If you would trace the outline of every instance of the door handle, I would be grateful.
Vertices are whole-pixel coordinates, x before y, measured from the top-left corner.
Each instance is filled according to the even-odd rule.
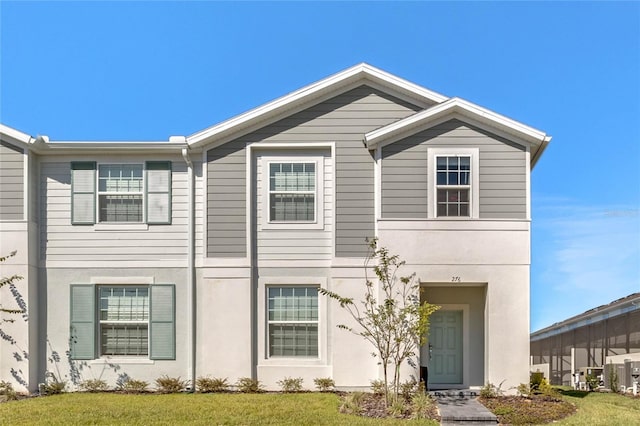
[[[429,343],[428,347],[429,355],[429,360],[431,360],[432,356],[432,349],[433,349],[431,344]]]

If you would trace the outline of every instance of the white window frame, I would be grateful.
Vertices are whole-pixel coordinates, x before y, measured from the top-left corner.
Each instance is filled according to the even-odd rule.
[[[151,324],[150,326],[151,310],[150,304],[151,302],[151,290],[149,285],[140,284],[132,285],[124,285],[103,284],[97,285],[95,298],[96,297],[97,332],[98,358],[112,357],[133,358],[143,358],[148,359],[150,356],[150,343],[151,339],[150,332]],[[146,320],[104,320],[100,317],[102,312],[101,305],[101,291],[106,288],[109,289],[147,289]],[[146,325],[147,329],[147,341],[146,354],[107,354],[103,353],[103,336],[102,329],[103,325]]]
[[[96,224],[142,224],[146,223],[146,194],[147,190],[146,185],[146,168],[144,162],[105,162],[96,164],[96,207]],[[127,192],[122,192],[100,191],[100,166],[141,166],[142,170],[142,188],[140,192],[135,191]],[[140,195],[142,204],[141,217],[141,221],[104,221],[100,220],[100,197],[105,195],[132,196]]]
[[[320,322],[320,296],[318,292],[317,296],[317,318],[314,320],[269,320],[269,290],[274,289],[280,289],[289,288],[293,289],[310,288],[319,289],[319,285],[298,284],[294,285],[265,285],[265,315],[266,333],[265,337],[266,341],[266,356],[271,359],[286,359],[290,358],[295,359],[318,359],[320,356],[320,335],[321,331]],[[270,325],[279,325],[281,324],[288,325],[315,325],[317,330],[316,355],[272,355],[270,349],[271,345],[270,338]]]
[[[479,148],[461,148],[454,147],[450,148],[428,148],[428,189],[427,193],[428,203],[428,218],[446,220],[466,220],[479,218]],[[437,164],[436,159],[439,157],[469,157],[471,170],[469,185],[469,216],[437,216],[437,191],[439,187],[437,184]],[[453,189],[458,188],[457,186],[446,186]],[[459,188],[467,188],[466,185]],[[445,186],[440,186],[440,188],[444,188]]]
[[[261,157],[261,221],[262,229],[278,229],[282,230],[301,229],[324,229],[324,157],[319,155],[307,156],[303,155],[297,156],[277,156],[265,155]],[[314,220],[310,221],[271,221],[270,216],[270,165],[274,163],[315,163],[315,179]],[[307,194],[310,192],[304,191],[303,193]]]

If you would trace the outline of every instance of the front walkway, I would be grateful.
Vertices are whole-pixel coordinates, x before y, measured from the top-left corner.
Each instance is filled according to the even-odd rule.
[[[497,417],[476,400],[478,394],[474,391],[464,390],[452,390],[450,391],[433,391],[429,392],[436,401],[440,412],[442,425],[497,425]]]

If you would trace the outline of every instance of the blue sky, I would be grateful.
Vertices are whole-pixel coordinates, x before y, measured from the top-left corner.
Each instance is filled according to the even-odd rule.
[[[531,308],[532,331],[640,290],[640,2],[589,2],[436,2],[227,3],[223,2],[0,2],[0,122],[32,135],[43,134],[54,140],[166,140],[171,135],[188,135],[363,61],[447,96],[459,96],[551,134],[554,138],[532,174],[533,198]]]

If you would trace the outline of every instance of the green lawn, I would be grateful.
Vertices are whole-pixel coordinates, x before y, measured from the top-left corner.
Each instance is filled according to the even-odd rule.
[[[619,425],[636,425],[640,424],[640,398],[632,398],[614,394],[592,392],[568,391],[563,391],[565,400],[574,403],[578,407],[576,414],[560,421],[554,424],[561,425],[586,425],[595,426],[600,425],[604,426]]]
[[[287,394],[178,394],[162,395],[152,394],[140,395],[70,393],[0,403],[0,424],[7,425],[35,424],[58,425],[88,424],[115,425],[119,424],[134,425],[170,425],[183,423],[209,425],[364,425],[437,425],[437,422],[427,421],[385,420],[368,419],[338,413],[340,402],[338,395],[319,393]]]

